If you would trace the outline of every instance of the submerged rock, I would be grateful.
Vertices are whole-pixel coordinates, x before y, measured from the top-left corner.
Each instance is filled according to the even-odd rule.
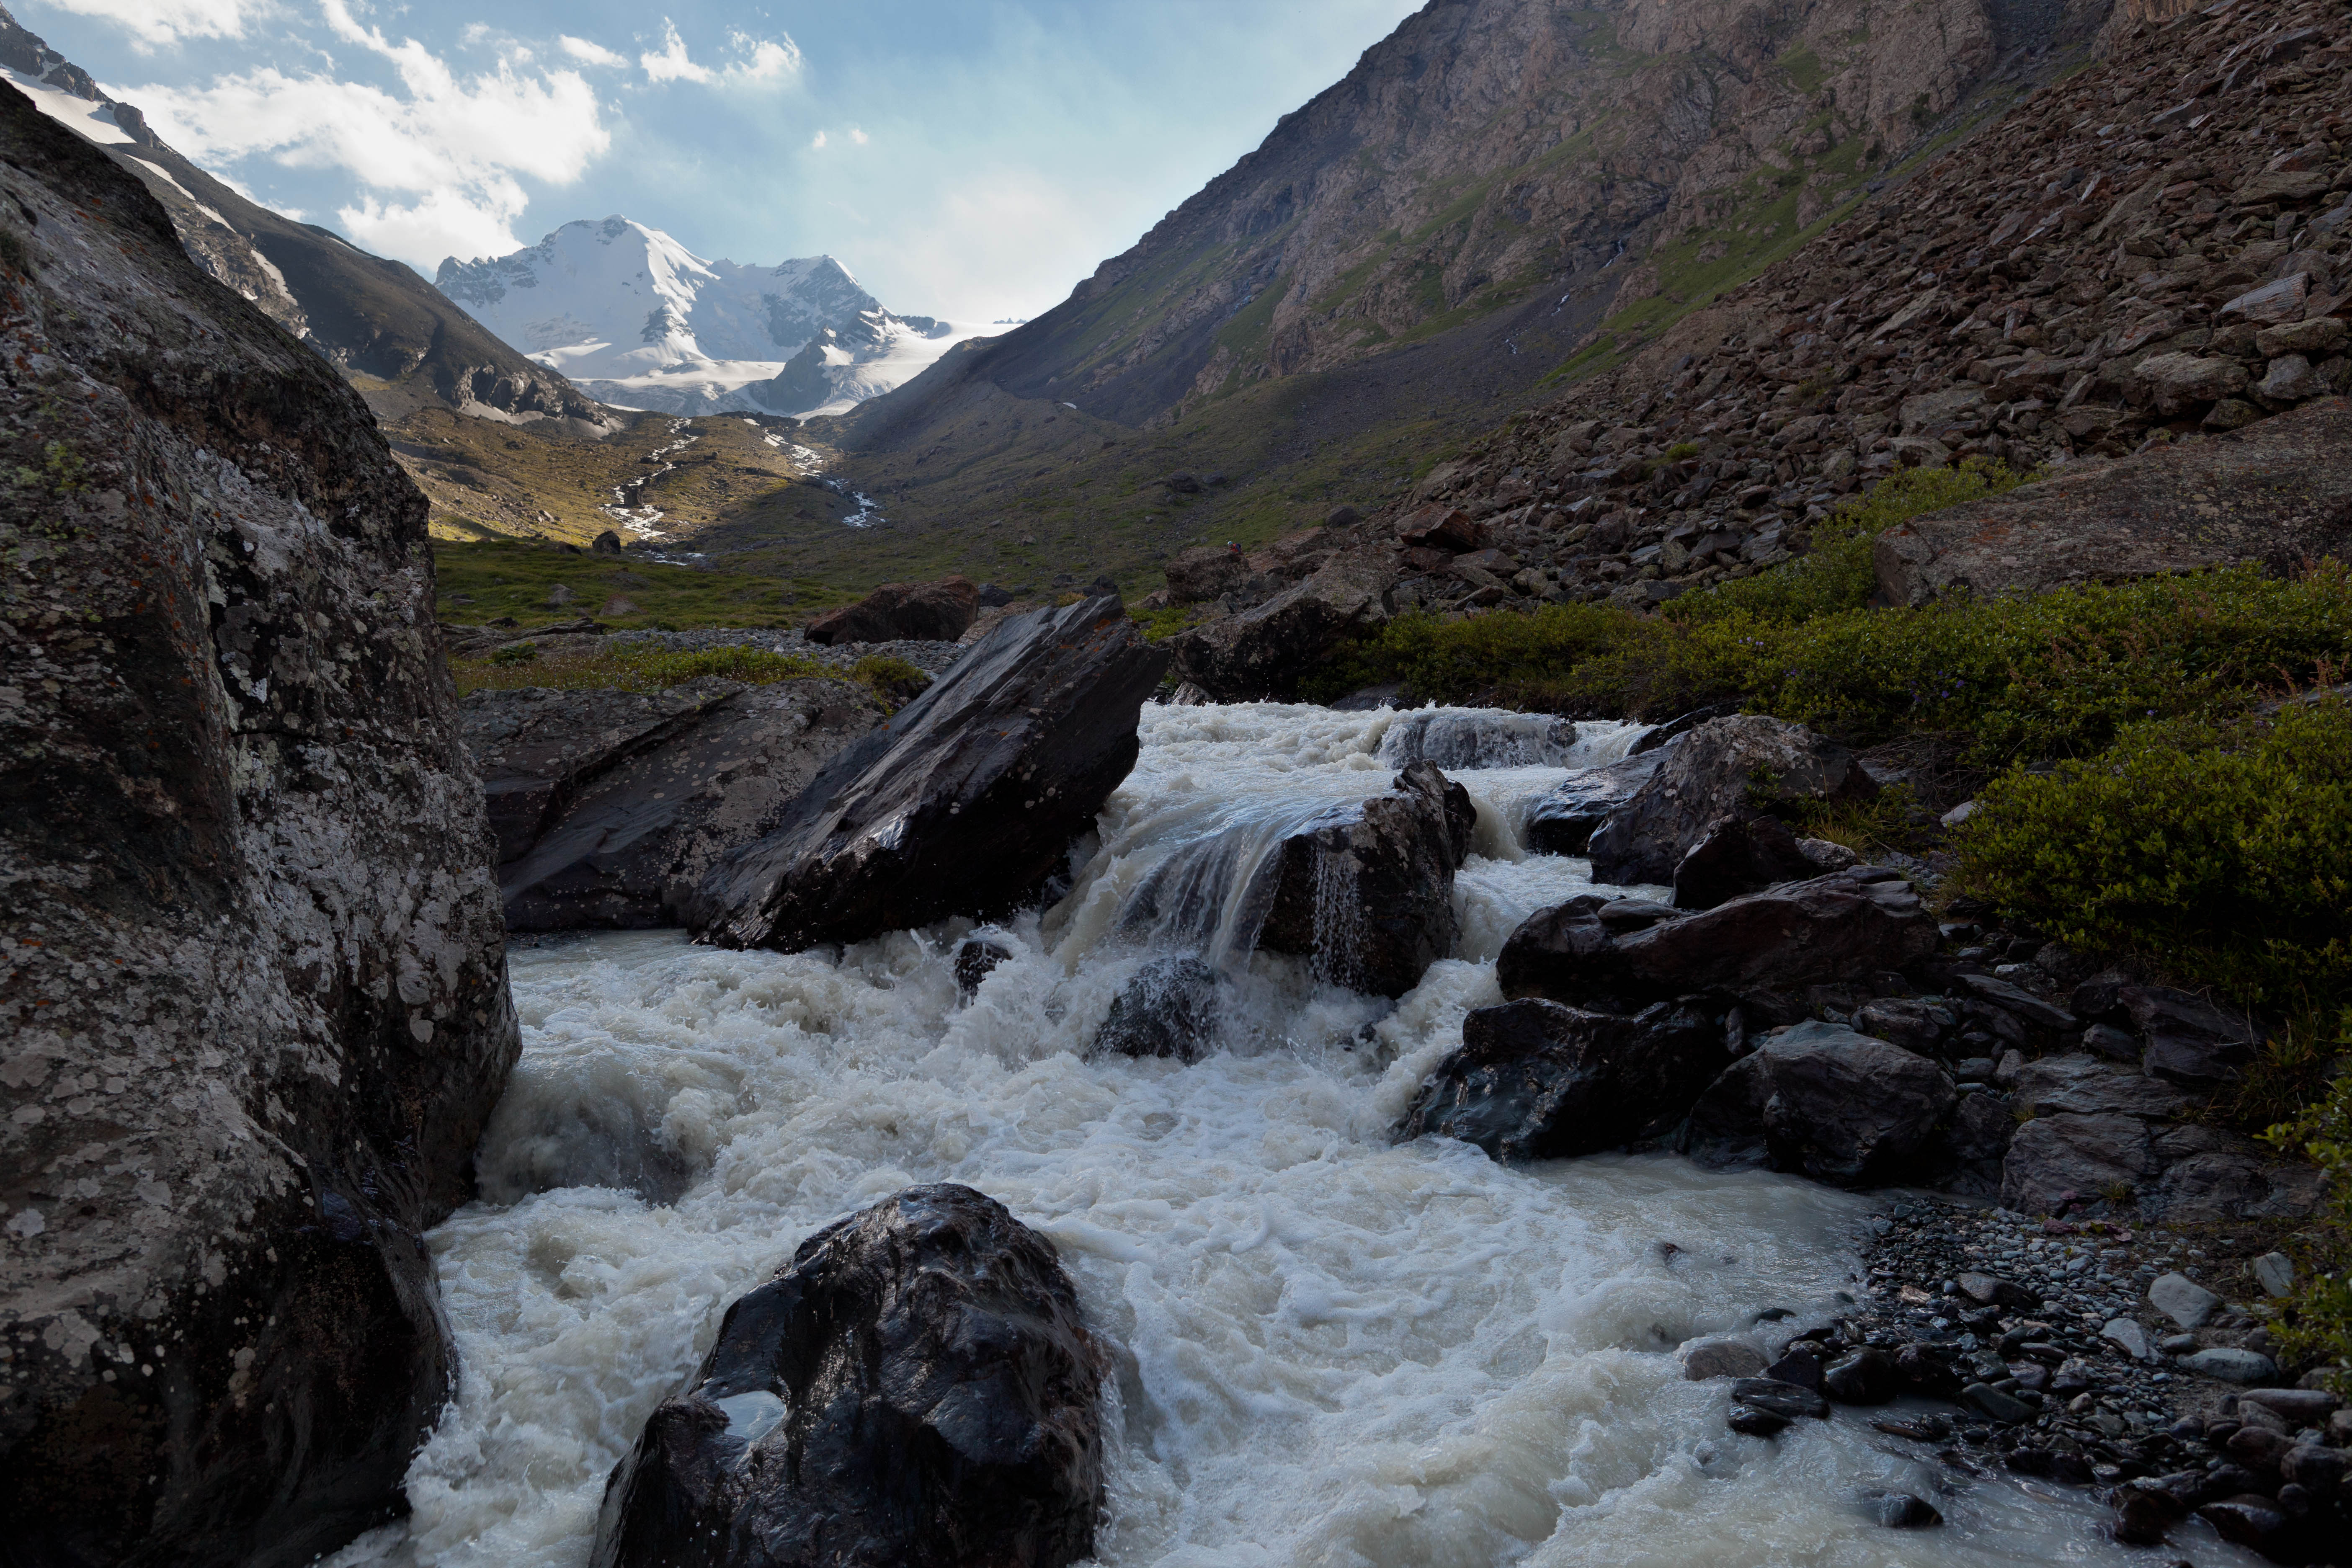
[[[453,1392],[455,1358],[421,1233],[469,1196],[471,1156],[519,1052],[488,833],[438,638],[426,500],[394,461],[362,398],[325,360],[193,265],[154,198],[114,162],[14,92],[0,92],[0,184],[9,228],[0,434],[0,651],[1,943],[0,1165],[8,1173],[0,1280],[10,1344],[0,1436],[0,1513],[15,1563],[215,1566],[306,1563],[403,1512],[403,1473]]]
[[[1467,792],[1430,763],[1415,763],[1396,775],[1391,791],[1335,812],[1281,842],[1262,895],[1268,902],[1255,943],[1261,950],[1309,957],[1318,978],[1368,994],[1399,997],[1417,984],[1431,963],[1451,953],[1459,930],[1453,898],[1454,876],[1468,854],[1476,814]]]
[[[1843,802],[1873,796],[1877,788],[1851,752],[1797,725],[1749,715],[1715,720],[1693,729],[1664,752],[1654,773],[1594,831],[1588,846],[1595,880],[1622,885],[1667,883],[1684,858],[1715,823],[1726,816],[1753,816],[1778,801]]]
[[[1082,1322],[1075,1289],[1048,1243],[982,1193],[940,1184],[911,1188],[813,1235],[772,1280],[733,1303],[689,1388],[660,1404],[607,1486],[592,1562],[598,1568],[1054,1568],[1091,1556],[1103,1483],[1100,1395],[1107,1358]]]
[[[531,931],[594,928],[640,929],[677,923],[677,909],[721,857],[769,833],[825,762],[887,718],[883,707],[862,686],[824,679],[761,687],[706,678],[658,694],[533,689],[475,692],[463,704],[467,741],[483,774],[485,795],[499,837],[500,889],[509,930]]]
[[[1399,1130],[1402,1139],[1433,1133],[1475,1143],[1496,1158],[1517,1160],[1566,1157],[1622,1146],[1668,1131],[1730,1059],[1719,1023],[1693,1009],[1660,1004],[1632,1018],[1587,1012],[1531,998],[1473,1011],[1463,1021],[1464,1046],[1443,1062],[1417,1094]]]
[[[1380,758],[1392,766],[1424,761],[1443,768],[1471,769],[1563,764],[1578,739],[1575,721],[1544,714],[1435,710],[1410,712],[1398,717],[1383,735]]]
[[[952,642],[960,638],[971,625],[979,606],[978,586],[959,574],[935,582],[887,584],[856,603],[826,612],[812,619],[804,630],[808,642],[824,645],[911,640]]]
[[[684,919],[701,939],[723,946],[798,950],[816,943],[856,941],[958,914],[985,915],[1013,907],[1055,869],[1133,765],[1138,753],[1137,715],[1165,668],[1167,656],[1148,645],[1112,595],[1006,619],[905,710],[826,763],[770,835],[725,857],[682,905]]]
[[[1846,1187],[1884,1184],[1916,1173],[1933,1156],[1935,1130],[1952,1108],[1958,1092],[1935,1062],[1901,1047],[1830,1023],[1808,1022],[1785,1030],[1732,1066],[1704,1092],[1691,1110],[1684,1146],[1703,1163],[1719,1166],[1757,1163]]]
[[[1187,1063],[1196,1060],[1214,1039],[1220,1025],[1220,976],[1209,963],[1194,956],[1175,956],[1148,962],[1121,989],[1090,1046],[1088,1055],[1172,1058]]]

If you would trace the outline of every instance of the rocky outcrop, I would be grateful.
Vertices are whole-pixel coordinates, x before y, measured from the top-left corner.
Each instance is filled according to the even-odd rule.
[[[425,502],[394,463],[364,405],[325,361],[196,269],[144,188],[12,90],[0,91],[0,190],[5,190],[5,490],[0,490],[0,1280],[12,1346],[0,1425],[0,1501],[11,1556],[40,1563],[303,1564],[403,1510],[399,1482],[453,1388],[454,1358],[420,1233],[468,1194],[470,1154],[518,1053],[488,834],[436,631]]]
[[[887,642],[899,640],[957,641],[971,626],[978,610],[978,586],[959,574],[935,582],[886,584],[855,604],[824,613],[810,621],[803,633],[809,642],[823,645]]]
[[[1220,700],[1241,700],[1286,694],[1303,674],[1346,639],[1373,634],[1389,618],[1384,592],[1395,577],[1394,552],[1381,543],[1359,544],[1326,561],[1311,576],[1253,608],[1196,627],[1171,640],[1178,674]]]
[[[1858,868],[1730,900],[1710,910],[1676,917],[1662,905],[1643,905],[1647,917],[1591,895],[1538,913],[1512,933],[1497,961],[1496,976],[1507,996],[1539,995],[1575,1005],[1629,1013],[1655,1001],[1709,992],[1736,996],[1766,996],[1800,991],[1810,984],[1900,972],[1936,950],[1937,929],[1916,894],[1896,873],[1878,868]]]
[[[1396,775],[1391,792],[1338,810],[1281,842],[1261,880],[1268,902],[1255,943],[1260,950],[1307,957],[1318,977],[1367,994],[1399,997],[1417,984],[1431,963],[1450,954],[1459,930],[1452,898],[1454,874],[1468,854],[1476,813],[1466,790],[1429,763],[1416,763]]]
[[[1849,751],[1797,725],[1759,716],[1746,715],[1712,721],[1693,730],[1665,752],[1653,776],[1594,830],[1587,846],[1595,880],[1621,885],[1669,883],[1684,858],[1718,820],[1726,816],[1749,817],[1782,802],[1837,803],[1868,798],[1877,787]]]
[[[499,882],[509,930],[531,931],[592,928],[635,929],[677,923],[678,907],[723,856],[771,832],[826,761],[884,722],[885,710],[864,687],[835,680],[802,680],[761,687],[708,678],[657,693],[532,689],[474,692],[464,703],[465,737],[480,773],[499,848]]]
[[[1196,956],[1183,955],[1150,960],[1122,986],[1090,1046],[1088,1056],[1168,1057],[1187,1063],[1196,1060],[1214,1042],[1222,1022],[1221,980],[1215,969]]]
[[[1138,758],[1137,716],[1166,667],[1166,655],[1147,644],[1112,595],[1005,620],[911,704],[824,766],[773,833],[727,856],[683,904],[682,914],[701,940],[727,946],[770,946],[792,952],[820,942],[853,942],[961,913],[982,915],[1013,907],[1055,868]]]
[[[1631,1018],[1591,1013],[1540,1000],[1523,1000],[1471,1011],[1463,1021],[1463,1046],[1444,1061],[1422,1087],[1400,1127],[1404,1140],[1433,1133],[1475,1143],[1497,1159],[1517,1160],[1565,1157],[1623,1147],[1667,1131],[1730,1061],[1718,1019],[1690,1006],[1659,1004]]]
[[[1536,853],[1561,855],[1584,854],[1593,833],[1612,812],[1633,796],[1654,774],[1665,753],[1663,747],[1630,755],[1615,763],[1572,775],[1528,807],[1523,831],[1527,847]]]
[[[1823,868],[1811,861],[1791,832],[1775,818],[1759,816],[1749,820],[1729,816],[1712,824],[1675,866],[1672,880],[1674,905],[1680,910],[1713,909],[1735,897],[1764,889],[1775,883],[1809,879]]]
[[[686,1391],[663,1402],[608,1483],[592,1561],[595,1568],[1054,1568],[1091,1556],[1103,1484],[1102,1387],[1108,1359],[1083,1323],[1075,1289],[1050,1244],[991,1199],[965,1186],[917,1186],[813,1235],[775,1278],[730,1306],[714,1344]]]
[[[1958,1099],[1954,1084],[1928,1058],[1839,1026],[1815,1021],[1784,1030],[1735,1064],[1702,1094],[1689,1113],[1685,1148],[1703,1163],[1717,1166],[1758,1163],[1843,1186],[1879,1185],[1927,1172],[1939,1155],[1934,1134]]]
[[[2038,593],[2074,583],[2110,581],[2249,562],[2282,568],[2352,550],[2352,402],[2329,396],[2217,438],[2162,447],[2140,456],[2054,477],[1998,497],[1928,514],[1882,535],[1874,549],[1881,602],[1918,605],[1957,588],[1980,596],[2004,593]]]

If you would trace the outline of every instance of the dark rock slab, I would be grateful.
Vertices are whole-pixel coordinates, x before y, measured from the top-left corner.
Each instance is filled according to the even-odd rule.
[[[2118,989],[2117,1001],[2146,1041],[2143,1067],[2149,1075],[2193,1090],[2209,1092],[2234,1079],[2251,1060],[2260,1032],[2249,1018],[2192,994],[2165,987],[2128,986]]]
[[[1267,907],[1255,941],[1259,949],[1310,958],[1318,977],[1367,994],[1397,996],[1412,988],[1433,961],[1450,954],[1459,930],[1452,897],[1454,874],[1468,855],[1476,811],[1466,791],[1430,763],[1415,763],[1396,775],[1391,791],[1334,812],[1281,842],[1261,883]]]
[[[2025,1065],[2013,1091],[2017,1103],[2033,1114],[2120,1114],[2168,1121],[2189,1107],[2188,1098],[2171,1085],[2083,1053],[2042,1058]]]
[[[1882,1184],[1920,1173],[1935,1157],[1935,1131],[1952,1108],[1957,1090],[1933,1061],[1895,1046],[1835,1025],[1814,1022],[1791,1026],[1734,1064],[1711,1085],[1692,1108],[1685,1137],[1685,1149],[1703,1163],[1721,1166],[1762,1162],[1773,1168],[1849,1187]]]
[[[971,627],[979,605],[978,586],[959,574],[935,582],[886,584],[857,602],[815,616],[804,629],[807,641],[821,645],[887,642],[902,640],[956,641]]]
[[[2225,436],[2170,445],[2122,461],[2067,468],[2042,482],[1917,518],[1881,536],[1874,548],[1879,603],[1916,606],[1958,588],[1982,595],[2041,593],[2071,583],[2122,580],[2246,562],[2288,566],[2304,559],[2342,554],[2352,542],[2352,404],[2329,396]]]
[[[1507,996],[1540,995],[1572,1005],[1630,1012],[1653,1001],[1703,992],[1742,994],[1774,992],[1903,968],[1931,952],[1937,940],[1935,923],[1909,886],[1890,871],[1859,868],[1731,900],[1708,910],[1665,920],[1622,935],[1612,933],[1601,908],[1582,900],[1538,912],[1513,932],[1497,961],[1497,976]]]
[[[1216,970],[1201,959],[1188,955],[1161,958],[1149,962],[1123,986],[1090,1045],[1088,1055],[1171,1058],[1189,1063],[1197,1059],[1214,1042],[1221,1022],[1221,981]]]
[[[1830,1403],[1819,1391],[1769,1378],[1735,1379],[1729,1394],[1734,1402],[1791,1418],[1827,1418],[1831,1410]]]
[[[772,832],[826,761],[883,723],[887,712],[866,688],[838,680],[803,680],[760,687],[706,679],[660,694],[534,689],[475,692],[464,703],[467,740],[483,773],[485,795],[500,838],[499,888],[509,930],[640,929],[677,923],[677,908],[723,856]]]
[[[1730,1059],[1718,1022],[1694,1009],[1661,1004],[1633,1018],[1591,1013],[1531,998],[1473,1011],[1464,1019],[1464,1046],[1444,1061],[1420,1090],[1399,1129],[1404,1140],[1433,1133],[1474,1142],[1498,1159],[1552,1159],[1619,1147],[1667,1131]]]
[[[1075,1289],[1051,1246],[992,1199],[967,1187],[943,1184],[913,1187],[810,1237],[785,1269],[729,1307],[716,1342],[686,1391],[663,1402],[608,1483],[592,1561],[596,1568],[962,1568],[966,1563],[1053,1568],[1091,1556],[1103,1482],[1100,1399],[1107,1358],[1083,1324]]]
[[[2315,1212],[2323,1194],[2323,1181],[2316,1168],[2296,1162],[2276,1160],[2271,1151],[2251,1140],[2219,1129],[2194,1124],[2152,1128],[2151,1154],[2163,1170],[2153,1186],[2140,1193],[2141,1207],[2152,1217],[2180,1224],[2215,1223],[2245,1218],[2298,1218]]]
[[[1592,834],[1614,809],[1631,797],[1655,773],[1664,752],[1653,749],[1601,767],[1577,773],[1529,806],[1523,832],[1527,848],[1538,854],[1583,855]]]
[[[2112,1192],[2134,1193],[2161,1170],[2151,1143],[2148,1123],[2132,1115],[2113,1112],[2098,1114],[2057,1114],[2039,1116],[2021,1126],[2003,1162],[2002,1205],[2025,1215],[2056,1213],[2074,1201],[2095,1201]]]
[[[1888,1403],[1902,1391],[1902,1381],[1897,1373],[1894,1358],[1877,1348],[1864,1348],[1832,1363],[1823,1370],[1822,1392],[1837,1404],[1854,1405],[1875,1405]]]
[[[1801,849],[1793,834],[1776,818],[1725,816],[1710,826],[1676,865],[1672,879],[1674,908],[1702,911],[1781,882],[1811,879],[1818,869]]]
[[[469,1196],[469,1159],[518,1054],[488,832],[436,626],[426,502],[392,457],[364,403],[326,360],[197,268],[146,188],[17,92],[0,92],[0,184],[10,247],[0,353],[0,932],[1,1170],[7,1172],[0,1281],[10,1350],[0,1414],[0,1553],[23,1563],[273,1567],[307,1563],[403,1512],[403,1473],[453,1391],[455,1358],[421,1233]]]
[[[1797,725],[1749,714],[1716,720],[1696,727],[1664,752],[1655,773],[1595,830],[1587,847],[1596,881],[1622,885],[1668,883],[1683,858],[1720,817],[1759,815],[1770,804],[1784,801],[1848,801],[1874,795],[1877,787],[1851,752]]]
[[[819,942],[856,941],[961,913],[983,916],[1013,907],[1055,868],[1138,757],[1137,714],[1165,668],[1166,656],[1147,644],[1112,595],[1004,620],[906,709],[834,758],[813,779],[773,833],[725,857],[679,909],[700,939],[720,945],[798,950]]]
[[[1388,618],[1385,595],[1397,577],[1395,551],[1384,543],[1366,543],[1339,552],[1307,577],[1253,608],[1198,626],[1171,639],[1177,672],[1222,701],[1286,695],[1302,675],[1344,640],[1375,632]]]

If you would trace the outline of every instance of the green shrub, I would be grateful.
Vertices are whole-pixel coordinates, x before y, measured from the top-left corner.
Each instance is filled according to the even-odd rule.
[[[1311,700],[1328,700],[1365,686],[1403,682],[1420,700],[1463,701],[1492,693],[1498,688],[1525,689],[1641,637],[1644,625],[1639,617],[1612,605],[1548,605],[1528,615],[1496,614],[1449,621],[1418,610],[1393,617],[1374,638],[1345,647],[1302,682],[1302,693]]]
[[[2269,1130],[2264,1137],[2286,1154],[2310,1161],[2327,1177],[2327,1195],[2314,1221],[2297,1238],[2298,1285],[2273,1331],[2289,1362],[2317,1361],[2328,1363],[2328,1381],[2337,1394],[2352,1395],[2352,1073],[2337,1075],[2324,1093],[2294,1117]],[[2346,1014],[2338,1038],[2352,1035],[2352,1013]]]
[[[909,702],[931,684],[931,677],[919,667],[903,658],[881,655],[868,655],[857,659],[849,671],[850,678],[868,687],[893,711]]]
[[[538,658],[538,651],[534,643],[523,642],[499,647],[490,654],[489,662],[495,666],[510,667],[531,663]]]
[[[2352,996],[2352,704],[2333,700],[2288,706],[2273,717],[2147,723],[2127,730],[2110,752],[2040,775],[2014,769],[1982,791],[1979,813],[1956,835],[1958,886],[2088,952],[2135,952],[2192,984],[2211,984],[2248,1003],[2285,1014],[2333,1008]]]

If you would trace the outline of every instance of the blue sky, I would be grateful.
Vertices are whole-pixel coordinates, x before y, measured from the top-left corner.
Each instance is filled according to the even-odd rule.
[[[1034,315],[1264,138],[1276,120],[1334,81],[1416,6],[1413,0],[778,0],[762,5],[515,0],[8,0],[19,20],[148,117],[177,149],[263,200],[431,273],[444,254],[492,255],[534,241],[562,222],[618,212],[670,232],[695,252],[752,264],[823,252],[837,257],[891,309],[971,321]]]

